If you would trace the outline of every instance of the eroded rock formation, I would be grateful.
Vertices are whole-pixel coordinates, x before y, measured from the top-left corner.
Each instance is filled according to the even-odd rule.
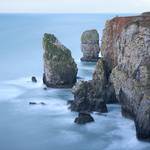
[[[81,112],[82,111],[92,112],[94,111],[103,113],[108,111],[107,110],[106,104],[102,97],[103,97],[102,93],[99,92],[100,88],[96,86],[95,82],[91,81],[80,81],[73,87],[73,91],[72,89],[74,96],[74,101],[72,101],[70,108],[73,111]]]
[[[98,30],[88,30],[84,32],[83,33],[81,37],[81,49],[83,53],[83,58],[82,56],[81,61],[97,61],[99,57],[100,48],[99,45],[99,35],[97,31]]]
[[[135,120],[136,129],[138,138],[150,139],[150,131],[149,129],[150,121],[148,117],[150,116],[150,103],[149,105],[150,98],[149,93],[150,95],[150,17],[149,13],[144,13],[140,16],[122,17],[117,17],[107,22],[103,34],[101,49],[104,60],[109,68],[107,72],[110,72],[110,80],[114,86],[117,98],[121,104],[122,112],[123,116],[129,117]],[[146,96],[146,101],[145,99]]]
[[[74,60],[71,55],[71,51],[61,44],[53,34],[49,34],[45,33],[44,36],[43,40],[44,56],[44,68],[43,83],[47,85],[49,87],[71,87],[75,84],[76,80],[77,72],[77,66]]]

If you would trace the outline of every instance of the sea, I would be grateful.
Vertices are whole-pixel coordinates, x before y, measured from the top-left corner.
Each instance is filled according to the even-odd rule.
[[[80,38],[82,33],[86,30],[93,29],[97,29],[101,38],[104,27],[106,21],[116,16],[124,16],[128,14],[46,14],[0,14],[0,150],[150,150],[150,143],[138,141],[136,137],[134,122],[123,117],[122,118],[120,106],[116,104],[111,105],[107,105],[109,113],[101,115],[95,113],[91,114],[94,118],[95,122],[84,125],[78,125],[74,123],[74,119],[78,114],[69,110],[67,103],[68,100],[73,100],[73,95],[71,89],[60,89],[48,88],[48,90],[43,90],[44,86],[42,82],[43,66],[43,54],[42,39],[44,33],[53,33],[59,40],[62,43],[71,50],[73,56],[78,66],[78,76],[83,78],[85,80],[91,80],[95,67],[95,63],[83,63],[79,61],[82,56],[82,53],[80,47]],[[37,83],[31,83],[31,76],[36,76],[38,81]],[[36,105],[29,105],[29,102],[34,102],[39,103]],[[46,105],[39,105],[40,101],[46,103]]]

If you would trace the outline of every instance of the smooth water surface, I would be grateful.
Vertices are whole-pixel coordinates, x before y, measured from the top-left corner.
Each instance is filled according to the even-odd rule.
[[[80,58],[82,55],[80,51],[80,36],[84,30],[96,28],[99,32],[101,36],[104,25],[106,20],[116,15],[113,14],[87,14],[69,15],[65,14],[61,15],[39,14],[0,14],[0,66],[1,70],[0,75],[0,150],[134,150],[150,150],[150,143],[139,142],[136,138],[134,124],[133,122],[122,117],[120,111],[120,105],[108,105],[109,113],[102,115],[92,114],[96,122],[81,126],[74,124],[74,119],[78,114],[68,111],[67,100],[73,99],[73,95],[71,93],[71,89],[53,89],[43,90],[42,77],[43,70],[42,55],[42,37],[45,32],[54,33],[64,45],[71,49],[74,58],[78,65],[79,70],[78,75],[86,80],[92,79],[93,70],[94,72],[95,63],[81,63]],[[31,75],[36,75],[38,78],[38,83],[31,83]],[[47,105],[29,105],[30,100],[38,103],[43,102]]]

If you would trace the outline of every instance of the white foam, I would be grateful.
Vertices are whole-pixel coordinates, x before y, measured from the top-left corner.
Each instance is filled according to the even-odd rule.
[[[7,85],[8,86],[4,85],[1,85],[0,88],[0,100],[2,101],[7,99],[11,99],[16,97],[22,94],[23,92],[23,91],[15,87]]]

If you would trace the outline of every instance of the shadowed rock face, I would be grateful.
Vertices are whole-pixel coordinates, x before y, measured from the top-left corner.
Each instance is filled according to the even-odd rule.
[[[83,58],[82,56],[81,61],[97,61],[99,57],[99,50],[100,52],[99,43],[99,35],[97,31],[95,30],[88,30],[84,32],[83,33],[81,37],[81,49],[83,53]]]
[[[94,119],[93,118],[89,113],[85,112],[79,112],[78,118],[77,116],[74,121],[74,122],[78,124],[84,124],[92,122],[94,122]]]
[[[77,66],[73,58],[72,58],[70,50],[65,47],[65,46],[61,44],[53,34],[49,34],[45,33],[44,36],[43,40],[44,56],[44,66],[43,83],[45,84],[49,87],[72,87],[76,81],[77,70]]]
[[[139,108],[137,112],[136,119],[135,117],[135,122],[137,137],[140,139],[149,140],[150,142],[150,99],[145,97],[140,104]]]

